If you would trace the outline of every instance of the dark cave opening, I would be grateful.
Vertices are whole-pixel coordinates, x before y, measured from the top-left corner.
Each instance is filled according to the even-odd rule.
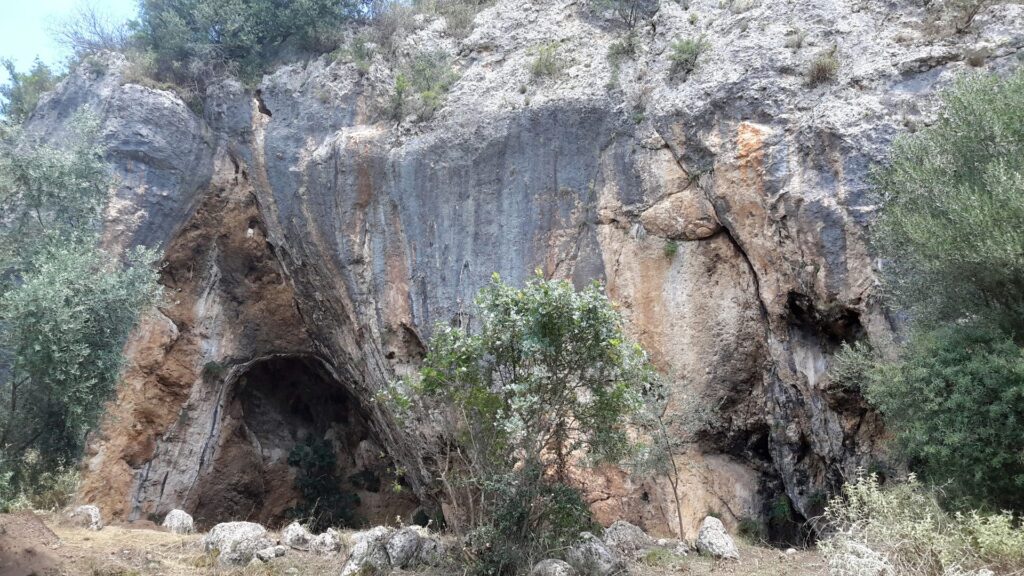
[[[850,344],[862,338],[865,332],[860,319],[860,313],[856,310],[841,306],[835,306],[823,309],[817,307],[810,297],[799,292],[791,291],[787,297],[787,308],[790,324],[795,328],[806,334],[811,335],[818,340],[826,352],[832,352],[845,343]]]
[[[400,517],[411,520],[420,504],[410,490],[394,490],[403,480],[377,440],[367,412],[341,382],[336,379],[319,359],[309,356],[289,355],[272,357],[253,362],[231,382],[221,421],[221,430],[212,463],[197,482],[198,494],[194,515],[198,523],[205,526],[232,520],[251,520],[272,527],[282,526],[295,517],[304,518],[314,502],[309,502],[300,482],[308,460],[297,457],[310,446],[327,447],[333,462],[327,493],[345,503],[352,513],[344,523],[351,525],[378,523]]]

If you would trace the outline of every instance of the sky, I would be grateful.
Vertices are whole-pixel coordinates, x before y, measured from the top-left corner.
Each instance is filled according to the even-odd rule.
[[[101,13],[108,15],[111,19],[126,20],[134,17],[137,12],[137,0],[0,0],[0,56],[13,59],[21,72],[30,67],[37,56],[50,66],[61,66],[69,54],[68,50],[58,44],[51,31],[55,24],[72,15],[87,1]],[[0,71],[0,83],[7,80],[6,72]]]

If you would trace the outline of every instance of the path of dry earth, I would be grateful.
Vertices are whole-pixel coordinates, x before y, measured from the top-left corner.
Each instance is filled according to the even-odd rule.
[[[176,536],[151,525],[143,527],[108,526],[97,532],[65,525],[56,515],[24,513],[0,515],[0,576],[315,576],[340,574],[345,556],[325,558],[294,550],[269,564],[243,568],[225,568],[217,566],[210,556],[204,554],[200,544],[201,535]],[[801,550],[788,556],[776,549],[739,543],[741,558],[739,562],[716,561],[695,555],[652,559],[653,565],[641,563],[633,567],[631,573],[636,576],[701,575],[766,576],[816,576],[824,573],[824,565],[819,554],[810,550]],[[394,572],[420,576],[450,576],[463,574],[465,570],[448,567],[427,572]]]

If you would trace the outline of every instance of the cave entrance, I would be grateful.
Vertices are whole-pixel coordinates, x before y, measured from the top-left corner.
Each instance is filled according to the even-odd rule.
[[[359,525],[383,523],[399,516],[410,522],[420,503],[406,486],[375,437],[368,414],[353,395],[328,370],[322,361],[312,356],[277,356],[255,361],[229,382],[228,395],[212,464],[200,479],[194,517],[203,526],[234,520],[252,520],[271,527],[281,526],[295,517],[303,518],[323,512],[322,499],[351,513],[337,516],[331,524]]]

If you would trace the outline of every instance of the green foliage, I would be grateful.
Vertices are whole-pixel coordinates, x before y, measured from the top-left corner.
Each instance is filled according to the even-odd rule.
[[[873,232],[874,243],[880,254],[890,261],[884,269],[885,279],[899,307],[909,310],[917,322],[927,327],[974,317],[997,326],[1019,340],[1024,333],[1024,207],[1024,69],[1003,80],[984,74],[965,77],[943,96],[943,113],[935,124],[895,142],[889,166],[878,174],[878,185],[884,195],[884,210]]]
[[[669,58],[671,62],[671,73],[686,76],[696,68],[699,57],[707,50],[708,45],[703,36],[696,39],[691,38],[679,39],[672,44]]]
[[[608,50],[607,56],[611,69],[611,76],[608,88],[616,88],[619,84],[619,76],[622,62],[635,56],[638,46],[638,40],[636,34],[631,30],[625,37],[610,44]]]
[[[473,560],[472,573],[482,575],[512,575],[526,573],[536,561],[559,554],[579,539],[580,531],[595,531],[597,525],[593,520],[588,506],[578,489],[542,478],[541,470],[534,465],[526,469],[491,479],[489,483],[490,492],[495,501],[491,521],[478,527],[467,535],[467,549]]]
[[[141,0],[138,30],[142,42],[155,56],[156,68],[164,78],[178,81],[204,83],[210,76],[227,72],[240,74],[244,78],[251,78],[260,73],[287,48],[326,53],[336,47],[336,32],[346,23],[361,17],[366,7],[361,0],[293,0],[285,2],[265,0]]]
[[[531,562],[555,554],[592,522],[577,491],[566,485],[568,463],[620,461],[636,447],[627,434],[627,424],[641,406],[640,391],[653,381],[653,372],[642,349],[626,341],[620,317],[597,283],[578,292],[566,281],[549,281],[538,275],[518,289],[503,283],[496,274],[490,285],[480,290],[475,302],[480,323],[476,331],[437,325],[416,388],[422,398],[438,400],[451,413],[445,420],[450,443],[435,459],[445,464],[440,476],[454,509],[450,525],[469,536],[478,573],[513,574],[528,568]]]
[[[534,58],[530,67],[531,75],[536,79],[555,76],[564,68],[564,63],[558,52],[560,47],[557,43],[553,42],[537,47],[534,52]]]
[[[840,64],[837,53],[837,49],[834,47],[820,53],[809,62],[807,70],[805,74],[807,85],[813,87],[835,80],[837,76]]]
[[[13,62],[8,59],[1,59],[0,64],[6,71],[9,77],[8,82],[0,86],[0,119],[13,124],[21,124],[35,109],[41,96],[54,88],[61,78],[51,70],[41,61],[37,59],[29,71],[22,73],[17,71]]]
[[[954,325],[914,335],[898,362],[880,365],[868,379],[867,396],[881,411],[901,448],[924,478],[939,483],[950,482],[947,491],[955,499],[1024,511],[1024,464],[1020,450],[1024,443],[1024,351],[1009,338],[996,330],[972,325]]]
[[[97,230],[108,177],[94,145],[96,122],[79,117],[80,132],[69,136],[66,148],[57,150],[19,138],[15,131],[0,142],[0,203],[6,212],[0,228],[0,328],[0,468],[13,489],[22,492],[45,484],[44,477],[72,465],[84,447],[85,435],[101,414],[103,403],[111,397],[121,364],[121,350],[139,312],[160,296],[153,264],[156,254],[143,249],[130,250],[117,259],[97,248]],[[28,460],[21,457],[31,450],[38,456]]]
[[[288,455],[288,465],[297,468],[295,484],[302,498],[300,504],[290,511],[291,515],[304,520],[312,531],[321,532],[330,527],[351,526],[355,520],[355,512],[360,502],[359,495],[341,488],[341,480],[337,473],[337,459],[333,445],[329,440],[311,438],[304,443],[296,444]]]
[[[70,504],[78,487],[79,477],[77,469],[72,466],[45,466],[46,462],[35,449],[29,449],[19,456],[13,456],[10,460],[0,451],[0,513],[12,512],[23,509],[42,510],[58,510]]]
[[[665,243],[664,250],[664,254],[667,259],[672,259],[678,253],[679,245],[677,241],[673,240],[670,240]]]
[[[475,16],[484,8],[491,4],[492,0],[416,0],[414,4],[420,12],[444,17],[446,22],[446,30],[452,36],[458,39],[466,38],[472,32]]]
[[[396,75],[390,105],[389,115],[396,120],[400,120],[409,114],[415,114],[419,120],[429,120],[443,105],[445,96],[458,79],[458,74],[453,70],[449,56],[443,52],[419,53],[399,66]]]
[[[832,573],[857,573],[857,565],[877,567],[873,572],[914,576],[930,576],[936,574],[964,574],[984,568],[994,569],[1002,573],[1014,573],[1024,567],[1024,530],[1016,524],[1009,513],[986,515],[974,511],[950,515],[941,508],[939,492],[921,484],[912,476],[907,481],[882,487],[874,475],[858,477],[844,486],[843,494],[831,500],[823,518],[830,535],[819,544]]]

